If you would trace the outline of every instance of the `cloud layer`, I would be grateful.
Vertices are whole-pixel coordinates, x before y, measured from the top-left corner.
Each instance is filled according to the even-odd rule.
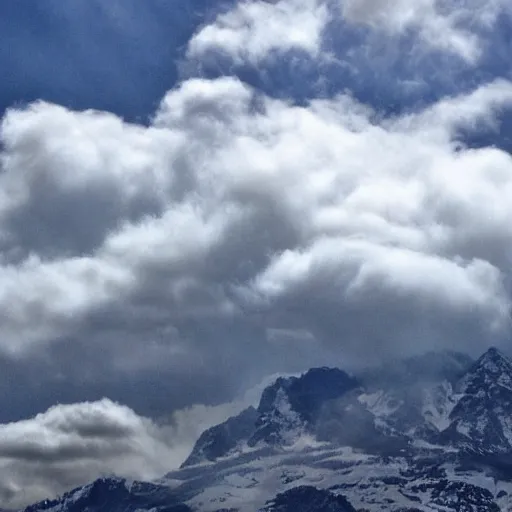
[[[196,440],[205,429],[222,422],[249,406],[257,406],[262,390],[278,377],[270,374],[258,384],[239,396],[237,400],[216,406],[195,405],[172,413],[156,421],[136,414],[132,409],[106,398],[96,401],[54,406],[30,419],[0,425],[0,502],[2,506],[13,510],[62,493],[88,483],[101,476],[119,476],[132,480],[148,480],[160,477],[172,469],[177,469],[190,453]]]

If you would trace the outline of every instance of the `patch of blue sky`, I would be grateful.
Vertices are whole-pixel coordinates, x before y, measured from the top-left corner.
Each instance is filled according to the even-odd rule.
[[[178,75],[176,63],[189,39],[211,8],[211,3],[206,0],[194,0],[187,2],[175,0],[110,0],[106,2],[98,0],[18,0],[0,2],[0,113],[10,106],[41,99],[77,109],[91,108],[110,111],[132,120],[144,121],[153,113],[161,98],[176,82]]]

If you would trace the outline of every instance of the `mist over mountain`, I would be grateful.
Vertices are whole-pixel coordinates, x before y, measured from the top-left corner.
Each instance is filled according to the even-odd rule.
[[[400,361],[391,369],[385,367],[353,376],[334,368],[314,368],[297,377],[280,377],[263,390],[258,408],[250,407],[220,424],[204,431],[181,468],[151,483],[131,482],[116,478],[105,478],[66,494],[62,498],[43,502],[27,508],[23,512],[65,512],[206,511],[323,512],[432,510],[497,511],[512,507],[511,465],[509,461],[512,450],[512,362],[496,348],[491,348],[475,361],[455,352],[431,353]]]

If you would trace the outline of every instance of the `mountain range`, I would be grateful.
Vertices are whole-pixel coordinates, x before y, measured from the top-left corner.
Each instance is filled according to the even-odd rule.
[[[456,352],[429,353],[351,375],[338,368],[314,368],[297,377],[280,377],[263,391],[258,407],[250,407],[224,422],[205,431],[197,441],[192,451],[180,468],[153,482],[131,482],[118,478],[103,478],[60,497],[27,507],[24,512],[297,512],[449,511],[474,512],[512,510],[512,362],[496,348],[491,348],[477,360]]]

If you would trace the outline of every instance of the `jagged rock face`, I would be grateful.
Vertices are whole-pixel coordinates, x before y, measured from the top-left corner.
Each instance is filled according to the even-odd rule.
[[[300,377],[278,378],[275,383],[264,390],[257,410],[251,407],[221,424],[209,429],[203,433],[182,467],[209,461],[213,461],[242,449],[244,445],[252,447],[262,443],[272,446],[290,445],[304,434],[316,435],[317,431],[317,424],[325,404],[344,395],[358,386],[358,381],[339,369],[319,368],[310,370]]]
[[[420,440],[428,443],[452,446],[465,451],[483,454],[490,453],[507,453],[512,450],[512,363],[496,349],[491,349],[471,366],[467,357],[456,353],[431,354],[406,360],[396,367],[373,372],[375,382],[371,381],[372,372],[367,372],[360,381],[337,369],[320,368],[311,370],[300,377],[280,378],[264,390],[257,410],[250,409],[203,434],[184,466],[215,460],[248,447],[264,445],[279,447],[291,445],[306,434],[319,441],[354,447],[372,453],[398,453],[409,448],[412,442]]]
[[[261,512],[356,512],[355,508],[342,496],[334,494],[325,490],[320,490],[310,486],[300,486],[278,495],[275,499],[264,508]]]
[[[443,435],[446,439],[470,451],[481,453],[507,453],[512,451],[512,364],[506,357],[493,347],[481,357],[456,384],[456,391],[460,397],[449,417],[451,422],[450,426]]]
[[[256,430],[248,442],[249,446],[253,446],[262,441],[268,444],[274,444],[290,443],[302,433],[314,433],[316,424],[321,410],[326,402],[339,398],[359,385],[358,381],[340,369],[319,368],[310,370],[300,377],[280,378],[272,385],[265,389],[262,395],[258,409],[259,417],[256,423]]]
[[[459,392],[474,395],[484,391],[489,394],[499,393],[503,390],[507,390],[512,392],[512,364],[510,360],[499,351],[495,347],[491,348],[474,363],[460,380],[457,387]]]
[[[280,399],[279,394],[283,393],[287,398],[291,408],[305,423],[311,423],[315,421],[316,415],[324,402],[338,398],[359,385],[357,380],[341,370],[323,367],[312,369],[300,377],[280,378],[272,385],[266,388],[262,395],[258,409],[259,415],[264,415],[274,410],[276,404]]]
[[[507,453],[512,451],[512,363],[496,349],[492,348],[473,364],[468,367],[464,358],[449,354],[446,362],[442,363],[441,356],[426,355],[425,369],[420,373],[421,362],[417,357],[412,367],[419,370],[416,381],[410,381],[412,375],[401,368],[398,372],[400,385],[388,377],[394,370],[387,371],[387,380],[380,377],[379,383],[385,387],[375,391],[375,383],[367,386],[374,393],[365,392],[358,398],[374,416],[376,424],[381,432],[388,435],[406,435],[411,441],[420,440],[435,444],[448,445],[467,452],[483,454]],[[437,362],[441,369],[436,371],[433,361]],[[407,386],[401,385],[407,381]]]
[[[190,455],[181,467],[185,467],[207,461],[213,461],[228,454],[238,446],[242,442],[249,438],[255,430],[255,425],[258,418],[258,413],[253,407],[249,407],[238,415],[229,419],[223,423],[206,430],[200,437],[196,443]]]
[[[432,497],[431,502],[440,507],[449,507],[461,512],[472,512],[475,510],[484,512],[500,512],[500,508],[494,501],[494,497],[490,491],[474,485],[462,482],[451,482],[445,479],[421,484],[410,489],[413,491],[425,492],[432,491]]]

